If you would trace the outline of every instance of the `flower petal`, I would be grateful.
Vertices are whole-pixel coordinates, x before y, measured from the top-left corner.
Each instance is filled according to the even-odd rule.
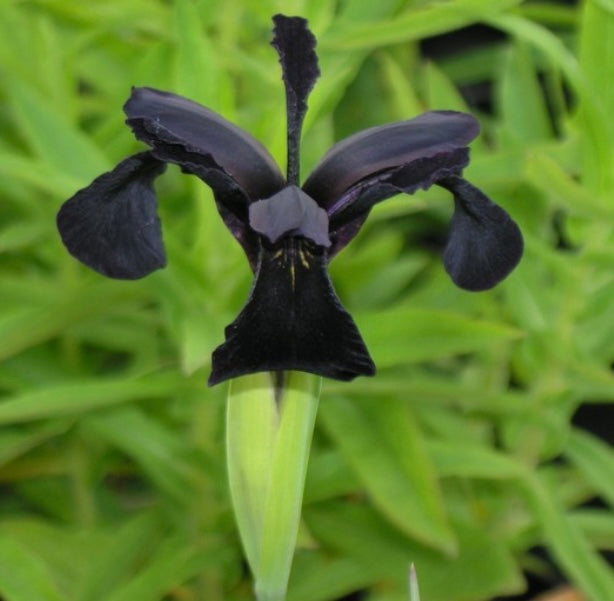
[[[444,265],[455,284],[467,290],[479,291],[491,288],[508,275],[518,263],[522,255],[523,249],[522,235],[517,225],[505,211],[489,199],[478,189],[460,177],[451,177],[437,183],[454,193],[455,209],[451,223],[449,236],[444,255]]]
[[[196,173],[215,189],[216,180],[207,178],[212,169],[220,171],[234,180],[251,200],[269,197],[284,186],[285,181],[278,167],[266,149],[253,137],[218,114],[184,97],[150,88],[133,88],[131,96],[124,106],[127,119],[137,138],[148,144],[153,148],[164,147],[165,160],[174,162],[182,166],[187,162],[186,169],[193,169],[194,164],[202,164],[204,171]]]
[[[360,182],[383,171],[394,169],[421,159],[427,159],[451,152],[468,144],[479,133],[479,125],[475,118],[468,114],[452,111],[432,111],[410,120],[367,129],[341,141],[331,148],[303,185],[305,192],[327,211],[330,217],[343,209],[346,203],[352,201],[344,194]]]
[[[350,380],[359,375],[374,375],[375,368],[362,339],[351,317],[342,306],[334,291],[326,270],[326,252],[302,239],[286,238],[281,244],[261,247],[261,260],[250,297],[236,320],[226,328],[226,341],[213,352],[212,371],[208,384],[213,385],[230,378],[261,371],[299,370],[341,380]]]
[[[156,213],[157,204],[152,184],[154,179],[164,171],[165,165],[153,157],[149,151],[129,157],[117,165],[113,170],[98,177],[88,187],[81,190],[63,204],[57,216],[57,225],[63,241],[70,253],[84,264],[108,277],[123,279],[138,279],[166,264],[159,219]]]
[[[469,149],[464,147],[437,154],[431,157],[416,159],[399,167],[381,172],[360,182],[346,191],[334,206],[339,207],[330,218],[330,233],[332,241],[332,247],[329,252],[331,258],[345,246],[356,235],[373,205],[399,193],[412,194],[420,188],[427,189],[440,179],[459,174],[469,161]]]
[[[316,40],[314,36],[308,28],[307,20],[300,17],[288,17],[278,14],[273,17],[274,25],[274,36],[271,43],[278,53],[281,65],[286,94],[287,116],[288,168],[288,182],[294,185],[298,184],[300,134],[303,120],[307,109],[307,98],[320,74],[317,57],[315,52]]]

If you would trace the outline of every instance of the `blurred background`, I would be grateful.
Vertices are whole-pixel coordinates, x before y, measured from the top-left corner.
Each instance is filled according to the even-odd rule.
[[[0,596],[5,601],[241,601],[253,596],[228,500],[223,439],[225,385],[207,389],[211,353],[247,297],[252,277],[243,253],[219,218],[208,187],[172,166],[156,183],[169,267],[135,283],[107,280],[77,263],[64,249],[54,226],[60,204],[124,157],[143,148],[125,125],[122,107],[133,85],[146,85],[188,96],[225,116],[261,140],[283,167],[285,158],[284,94],[276,55],[270,46],[272,14],[305,15],[317,37],[322,75],[312,95],[303,138],[302,172],[306,175],[333,142],[363,128],[412,117],[430,108],[471,111],[483,125],[465,175],[511,214],[525,234],[525,258],[508,279],[492,291],[471,294],[453,287],[440,260],[453,205],[443,188],[395,198],[378,205],[357,239],[331,263],[331,274],[340,297],[355,318],[378,367],[378,376],[349,383],[325,381],[307,480],[303,520],[288,595],[288,601],[406,601],[408,563],[416,563],[423,601],[521,600],[564,591],[574,600],[613,601],[614,570],[607,560],[614,548],[614,373],[614,3],[610,0],[571,2],[504,0],[243,0],[4,0],[0,5]]]

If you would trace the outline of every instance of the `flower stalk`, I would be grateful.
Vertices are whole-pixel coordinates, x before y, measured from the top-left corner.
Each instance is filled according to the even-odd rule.
[[[257,601],[281,601],[285,598],[299,524],[307,465],[319,399],[321,378],[302,372],[274,372],[248,375],[231,381],[227,404],[226,442],[229,483],[232,503],[245,554],[254,578]]]

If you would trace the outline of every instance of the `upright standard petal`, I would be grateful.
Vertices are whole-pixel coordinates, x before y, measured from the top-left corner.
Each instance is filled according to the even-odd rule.
[[[299,152],[302,123],[307,109],[307,98],[320,74],[317,57],[315,52],[316,40],[309,28],[307,21],[300,17],[288,17],[278,14],[273,17],[274,25],[274,36],[271,43],[278,53],[281,65],[286,94],[287,118],[287,149],[288,161],[287,174],[288,184],[299,185]]]
[[[249,299],[236,320],[226,328],[226,341],[213,352],[212,371],[208,384],[213,385],[230,378],[261,371],[299,370],[341,380],[350,380],[360,375],[374,375],[375,368],[364,343],[351,317],[343,307],[335,293],[326,270],[326,251],[302,238],[285,238],[275,245],[263,245],[257,274]]]
[[[517,225],[503,209],[494,203],[478,189],[460,177],[450,177],[437,183],[454,194],[455,210],[451,223],[448,241],[444,254],[444,264],[453,282],[462,288],[473,291],[479,291],[491,288],[508,275],[518,263],[522,255],[523,249],[522,235]]]
[[[98,177],[88,187],[81,190],[63,204],[57,216],[57,225],[65,246],[73,256],[89,267],[108,277],[123,279],[138,279],[165,265],[165,254],[161,234],[160,222],[156,212],[157,204],[152,184],[154,179],[164,171],[165,165],[152,156],[148,151],[129,157],[116,166],[113,170]]]
[[[159,148],[164,151],[164,160],[176,163],[190,170],[197,164],[202,164],[203,171],[196,173],[215,189],[216,181],[205,177],[207,172],[213,169],[220,170],[235,181],[249,199],[255,200],[268,197],[280,190],[285,184],[284,178],[270,154],[256,139],[215,112],[181,96],[145,87],[132,89],[132,94],[124,107],[128,123],[132,128],[137,138],[151,146],[155,151]],[[231,205],[227,209],[236,212],[237,208]]]

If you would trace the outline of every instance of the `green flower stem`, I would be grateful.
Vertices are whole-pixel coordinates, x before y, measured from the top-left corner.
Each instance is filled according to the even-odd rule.
[[[282,601],[285,597],[299,524],[306,470],[320,392],[321,378],[300,372],[286,372],[280,379],[274,374],[255,374],[236,379],[231,384],[228,396],[226,442],[230,492],[238,527],[248,562],[255,580],[255,588],[258,601]]]

